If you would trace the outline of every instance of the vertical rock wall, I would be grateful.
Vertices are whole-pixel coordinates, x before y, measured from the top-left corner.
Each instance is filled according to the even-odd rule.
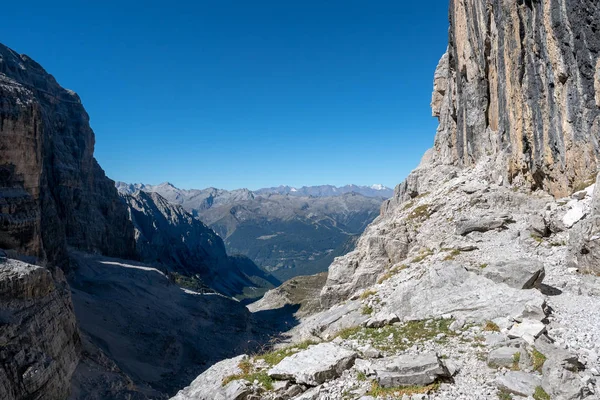
[[[432,104],[433,113],[440,121],[435,143],[435,161],[468,167],[484,157],[492,157],[500,168],[492,173],[509,181],[529,184],[534,189],[542,188],[556,195],[563,195],[595,176],[598,157],[598,141],[600,137],[600,3],[594,0],[451,0],[450,6],[449,46],[436,71]]]
[[[33,60],[0,44],[0,248],[14,249],[22,253],[59,262],[66,261],[66,244],[88,251],[99,252],[114,256],[134,256],[133,228],[128,219],[126,207],[120,200],[113,182],[107,178],[93,156],[94,134],[89,125],[89,118],[76,94],[59,86],[55,79]]]

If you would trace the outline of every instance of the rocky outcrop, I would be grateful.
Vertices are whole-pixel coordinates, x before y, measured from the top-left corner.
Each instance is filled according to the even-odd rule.
[[[600,175],[598,175],[590,207],[587,209],[582,206],[574,208],[581,217],[585,216],[585,212],[589,212],[590,216],[576,227],[572,232],[569,237],[570,252],[572,265],[580,270],[580,272],[594,274],[600,276],[600,183]]]
[[[436,137],[434,159],[438,162],[472,167],[477,161],[490,157],[497,167],[490,171],[494,182],[498,179],[544,189],[555,195],[565,195],[595,174],[598,157],[598,140],[600,136],[600,111],[598,97],[598,71],[600,51],[600,8],[595,0],[572,1],[562,0],[545,1],[453,0],[450,4],[449,46],[436,71],[432,107],[440,122]]]
[[[5,400],[23,399],[40,400],[64,400],[69,392],[70,380],[79,360],[79,337],[69,291],[60,269],[54,269],[54,278],[48,269],[10,259],[0,263],[0,392]]]
[[[199,276],[206,285],[224,294],[233,296],[244,294],[244,289],[254,287],[262,289],[256,296],[268,289],[278,285],[279,281],[260,269],[250,260],[244,257],[228,257],[223,241],[215,232],[184,210],[181,206],[170,203],[155,191],[150,193],[139,191],[131,195],[123,195],[124,200],[128,206],[130,218],[135,228],[136,249],[141,259],[146,262],[163,264],[168,270],[190,277]]]
[[[0,44],[0,216],[2,223],[0,234],[0,248],[14,249],[21,253],[60,263],[67,262],[66,246],[69,245],[83,250],[117,256],[134,256],[133,228],[127,218],[126,209],[119,198],[113,181],[109,180],[93,157],[95,135],[89,125],[89,118],[79,98],[74,92],[64,89],[35,61]]]

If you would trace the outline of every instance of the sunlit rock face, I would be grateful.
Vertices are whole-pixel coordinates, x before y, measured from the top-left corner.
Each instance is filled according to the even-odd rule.
[[[596,170],[600,129],[600,7],[595,0],[506,1],[502,0],[452,0],[450,4],[449,48],[437,67],[432,103],[433,113],[440,121],[435,143],[434,160],[468,167],[484,157],[492,157],[499,167],[492,173],[510,182],[522,182],[534,188],[542,188],[555,195],[564,195],[591,179]]]

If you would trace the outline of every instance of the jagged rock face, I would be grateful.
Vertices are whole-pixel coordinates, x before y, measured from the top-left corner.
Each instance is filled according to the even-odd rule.
[[[279,285],[278,281],[260,269],[250,260],[242,256],[232,257],[228,256],[222,239],[212,230],[179,206],[169,202],[158,193],[139,191],[131,195],[121,195],[129,208],[130,218],[135,228],[136,250],[144,262],[163,264],[170,270],[189,276],[199,275],[208,286],[222,293],[233,296],[242,294],[245,288],[256,286],[270,288]]]
[[[435,143],[435,158],[441,162],[469,166],[488,156],[495,158],[498,169],[491,173],[512,182],[521,180],[534,188],[542,188],[555,195],[565,195],[594,175],[596,170],[600,132],[600,59],[600,7],[595,0],[570,1],[566,0],[539,1],[453,0],[450,4],[449,46],[436,71],[432,103],[433,113],[440,121]]]
[[[66,398],[70,387],[70,380],[79,360],[79,337],[69,291],[60,269],[54,269],[55,277],[47,269],[12,260],[8,260],[0,264],[0,392],[4,400],[23,399],[62,400]]]
[[[59,262],[66,261],[66,244],[85,250],[120,256],[132,256],[134,252],[133,229],[127,218],[126,209],[119,198],[113,182],[107,178],[93,156],[94,134],[89,125],[89,118],[76,94],[63,88],[38,64],[25,55],[20,55],[0,44],[0,215],[3,225],[0,235],[0,247],[14,249],[22,253]]]

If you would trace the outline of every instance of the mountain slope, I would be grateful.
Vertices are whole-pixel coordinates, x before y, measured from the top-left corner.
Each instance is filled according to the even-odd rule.
[[[132,222],[135,228],[136,238],[136,250],[144,262],[165,265],[168,270],[192,277],[198,275],[207,286],[227,295],[238,296],[243,294],[245,288],[258,286],[258,294],[281,283],[257,267],[248,259],[244,260],[240,257],[228,257],[222,239],[209,228],[182,208],[169,202],[157,193],[138,191],[131,195],[123,195],[123,199],[128,205]]]
[[[321,196],[310,196],[252,192],[245,189],[228,191],[210,188],[202,190],[181,190],[166,182],[157,186],[138,184],[130,185],[119,182],[116,186],[122,194],[139,188],[158,193],[174,204],[179,204],[212,228],[223,238],[229,253],[244,255],[282,281],[298,275],[309,275],[325,271],[334,258],[351,250],[356,238],[377,215],[383,198],[365,196],[352,192],[334,196],[325,195],[321,188],[314,188],[315,195],[321,191]]]

